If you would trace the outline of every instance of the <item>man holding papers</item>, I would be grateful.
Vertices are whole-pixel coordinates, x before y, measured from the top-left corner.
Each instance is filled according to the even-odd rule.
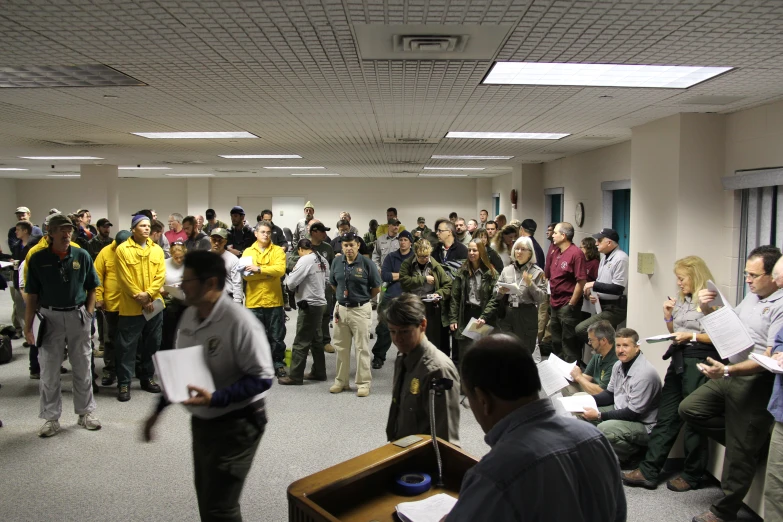
[[[271,386],[274,370],[269,344],[263,328],[251,312],[233,301],[224,291],[227,272],[222,258],[212,252],[198,251],[186,255],[182,287],[188,306],[180,321],[176,349],[200,345],[203,349],[203,361],[212,377],[215,391],[188,385],[191,397],[183,402],[193,415],[191,423],[196,493],[201,520],[241,520],[239,501],[245,480],[267,423],[264,397]],[[168,403],[162,395],[157,411],[145,422],[144,436],[147,441],[152,440],[154,424]],[[168,394],[170,385],[164,379],[162,383]]]
[[[655,424],[661,392],[661,381],[657,372],[641,352],[638,342],[639,338],[637,332],[628,328],[623,328],[616,331],[615,339],[618,362],[614,365],[610,382],[606,389],[594,397],[598,406],[610,406],[610,408],[598,410],[586,408],[583,415],[586,420],[599,422],[598,429],[607,437],[622,465],[627,464],[640,457],[647,447],[649,434]]]
[[[615,348],[615,330],[609,322],[603,320],[591,324],[588,328],[588,339],[593,355],[586,368],[583,372],[578,365],[571,370],[571,374],[574,384],[563,390],[563,395],[569,395],[578,392],[584,392],[590,395],[598,395],[608,387],[613,371],[613,367],[618,360]]]
[[[725,496],[712,505],[709,510],[695,517],[693,522],[717,522],[734,520],[750,487],[755,474],[758,455],[767,441],[773,419],[766,407],[772,390],[773,376],[748,357],[751,352],[762,354],[773,347],[776,335],[783,325],[783,290],[778,289],[771,275],[774,266],[781,256],[780,250],[773,246],[762,246],[750,251],[745,267],[745,280],[751,291],[734,311],[752,338],[752,345],[730,356],[728,366],[710,357],[699,369],[711,379],[683,400],[679,409],[680,416],[695,429],[725,444],[726,449],[721,484]],[[713,312],[715,308],[711,303],[719,296],[717,292],[705,289],[698,293],[700,306],[705,315]],[[713,334],[712,341],[719,347],[719,341]]]

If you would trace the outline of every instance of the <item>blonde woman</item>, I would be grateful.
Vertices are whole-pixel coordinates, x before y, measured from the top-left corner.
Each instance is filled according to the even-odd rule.
[[[498,317],[497,324],[502,331],[515,334],[532,355],[535,348],[538,325],[537,305],[547,300],[546,281],[543,271],[537,265],[537,261],[532,242],[529,237],[519,237],[513,245],[514,262],[508,266],[504,268],[498,279],[498,283],[502,283],[514,285],[514,291],[498,284],[497,291],[484,313],[490,318]]]
[[[700,320],[703,316],[697,297],[699,291],[706,288],[706,282],[713,278],[705,262],[698,256],[689,256],[675,261],[674,270],[679,291],[674,299],[667,297],[663,304],[663,318],[668,331],[674,336],[673,342],[663,357],[672,360],[665,376],[656,425],[649,436],[648,450],[638,469],[623,474],[623,482],[630,486],[640,486],[650,489],[657,488],[659,475],[683,424],[678,412],[679,403],[709,379],[696,367],[708,357],[721,360],[709,337],[700,325]],[[674,492],[684,492],[698,487],[707,465],[708,453],[707,438],[695,432],[687,423],[684,430],[685,461],[683,473],[667,482],[667,487]]]
[[[503,261],[503,267],[508,266],[512,261],[512,248],[518,237],[518,229],[511,225],[507,225],[502,227],[492,240],[491,248],[497,252]]]

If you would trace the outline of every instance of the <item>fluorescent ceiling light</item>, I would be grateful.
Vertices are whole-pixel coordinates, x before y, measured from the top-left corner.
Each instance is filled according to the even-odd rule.
[[[215,177],[215,175],[213,174],[191,174],[169,173],[165,173],[164,176],[175,177]]]
[[[289,175],[294,176],[298,176],[302,177],[304,176],[311,177],[332,176],[340,176],[340,174],[338,173],[294,173]]]
[[[483,139],[508,139],[549,140],[557,140],[571,135],[567,133],[535,133],[513,132],[456,132],[452,131],[447,133],[446,138],[460,138]]]
[[[0,171],[26,171],[29,169],[19,168],[0,168]]]
[[[117,170],[170,170],[170,168],[168,167],[152,166],[148,167],[126,166],[121,166],[117,168],[119,169]]]
[[[287,169],[296,170],[317,169],[323,169],[326,167],[320,166],[298,166],[300,167],[292,166],[267,166],[262,168],[267,169]]]
[[[257,136],[247,132],[240,132],[146,132],[130,133],[138,136],[153,139],[230,139],[257,138]]]
[[[471,167],[425,167],[422,169],[427,170],[461,170],[480,171],[485,170],[485,168]]]
[[[71,178],[79,178],[81,174],[48,174],[47,177],[52,177]]]
[[[282,154],[261,154],[257,155],[219,155],[219,157],[230,159],[299,159],[303,158],[299,155],[293,154],[288,155]]]
[[[451,173],[437,173],[439,174],[431,173],[433,174],[426,173],[422,173],[417,176],[422,177],[465,177],[469,176],[467,174]]]
[[[685,89],[733,69],[733,67],[717,67],[653,65],[588,64],[564,63],[496,62],[482,83],[487,84],[522,85],[552,85],[602,87],[670,88],[677,89]]]
[[[465,160],[508,160],[513,158],[515,156],[492,156],[470,155],[432,155],[430,159],[442,159]]]
[[[18,157],[22,159],[41,160],[101,160],[105,158],[86,156],[35,156],[33,157]]]

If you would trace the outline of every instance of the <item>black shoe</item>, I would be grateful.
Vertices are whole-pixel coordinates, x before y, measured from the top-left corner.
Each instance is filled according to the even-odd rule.
[[[375,369],[380,369],[384,366],[384,361],[378,358],[374,358],[372,362],[372,368]]]
[[[22,346],[25,348],[29,348],[30,346],[30,345],[27,341],[23,342]]]
[[[287,372],[285,367],[277,367],[275,371],[275,376],[279,378],[287,376]]]
[[[61,374],[67,374],[68,372],[68,370],[64,367],[61,366],[60,371]]]
[[[120,385],[118,391],[118,401],[123,402],[129,401],[131,397],[130,392],[129,385]]]
[[[152,378],[140,380],[141,389],[150,393],[160,393],[161,389],[159,385],[155,383],[155,382]]]
[[[115,381],[115,377],[103,377],[101,380],[101,385],[105,386],[109,386],[113,385]]]
[[[289,305],[285,305],[284,308],[285,311],[288,312],[292,311],[292,309]]]

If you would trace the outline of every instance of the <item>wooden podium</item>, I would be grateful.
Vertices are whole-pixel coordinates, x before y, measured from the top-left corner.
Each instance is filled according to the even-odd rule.
[[[464,473],[476,464],[477,460],[457,447],[438,438],[443,468],[444,488],[432,487],[429,491],[414,497],[397,495],[394,488],[396,475],[407,472],[422,472],[431,475],[434,485],[437,475],[437,464],[430,436],[418,435],[423,439],[405,448],[401,448],[391,443],[369,452],[294,482],[288,487],[289,521],[294,522],[390,522],[398,520],[394,515],[396,505],[403,502],[420,500],[438,493],[446,493],[457,498]]]

